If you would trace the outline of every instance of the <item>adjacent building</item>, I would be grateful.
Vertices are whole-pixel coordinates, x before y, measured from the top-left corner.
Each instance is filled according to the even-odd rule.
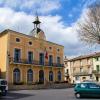
[[[64,69],[65,67],[64,74],[65,72],[64,76],[65,74],[65,78],[64,78],[67,83],[71,83],[72,76],[71,73],[71,68],[70,63],[66,57],[65,55],[64,64]]]
[[[99,81],[100,83],[100,53],[96,53],[95,56],[94,58],[93,56],[93,74],[94,80]]]
[[[61,45],[51,42],[47,41],[46,38],[45,34],[40,28],[40,23],[38,16],[37,16],[34,22],[34,28],[30,33],[29,35],[24,34],[22,33],[7,29],[0,33],[0,62],[1,78],[6,78],[8,82],[8,84],[12,85],[16,84],[31,84],[35,83],[56,82],[56,81],[59,82],[64,81],[64,67],[63,63],[64,47]]]
[[[76,83],[81,82],[87,80],[95,80],[100,82],[100,52],[96,53],[95,53],[87,55],[76,57],[72,59],[68,59],[70,60],[66,59],[64,60],[65,70],[65,78],[66,76],[66,72],[69,72],[68,76],[70,77],[70,82],[72,83]]]

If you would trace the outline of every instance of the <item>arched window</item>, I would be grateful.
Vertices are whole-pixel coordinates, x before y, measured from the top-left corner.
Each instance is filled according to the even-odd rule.
[[[20,81],[20,70],[17,68],[15,68],[13,72],[13,82],[15,83],[19,83]]]
[[[32,69],[29,69],[27,72],[27,82],[33,82],[33,73]]]
[[[53,81],[53,72],[51,70],[49,73],[49,81]]]
[[[58,81],[61,81],[61,73],[62,72],[58,71]]]

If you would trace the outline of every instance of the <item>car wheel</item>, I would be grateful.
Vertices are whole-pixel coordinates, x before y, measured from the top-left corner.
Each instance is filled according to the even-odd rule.
[[[76,98],[81,98],[81,97],[80,93],[77,93],[75,94]]]
[[[2,96],[6,96],[7,94],[7,90],[6,90],[2,92]]]

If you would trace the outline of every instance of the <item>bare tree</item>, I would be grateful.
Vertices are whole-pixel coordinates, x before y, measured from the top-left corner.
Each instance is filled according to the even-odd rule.
[[[84,16],[84,21],[83,22],[81,21],[80,20],[78,24],[79,28],[77,30],[79,37],[80,40],[89,44],[100,44],[100,2],[96,2],[96,3],[89,6],[88,5],[86,16],[88,17],[85,18]]]

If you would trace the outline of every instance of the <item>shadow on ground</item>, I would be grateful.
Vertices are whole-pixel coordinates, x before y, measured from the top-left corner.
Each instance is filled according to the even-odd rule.
[[[87,100],[92,99],[94,100],[95,99],[99,99],[100,100],[100,97],[83,97],[79,99],[82,99],[80,100],[85,99],[89,99]]]
[[[0,100],[13,100],[20,99],[32,96],[36,96],[34,95],[27,94],[19,93],[10,93],[10,92],[6,95],[8,96],[0,96]]]

